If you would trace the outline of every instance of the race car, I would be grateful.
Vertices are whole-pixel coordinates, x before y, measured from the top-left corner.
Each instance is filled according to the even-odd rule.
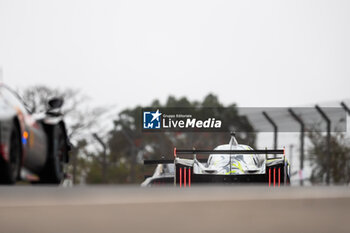
[[[174,180],[175,168],[173,161],[169,161],[173,163],[162,164],[158,164],[152,176],[146,178],[144,182],[141,185],[141,187],[153,186],[164,185],[174,184]]]
[[[63,104],[63,99],[58,98],[54,98],[48,101],[48,111],[38,114],[32,114],[26,107],[19,95],[4,84],[0,83],[0,182],[3,184],[14,184],[17,180],[24,179],[34,182],[58,184],[64,179],[64,166],[69,160],[68,152],[70,149],[70,143],[67,135],[66,128],[60,109]]]
[[[289,172],[289,164],[285,156],[284,149],[276,150],[253,150],[250,146],[239,144],[238,143],[233,132],[229,144],[220,145],[213,150],[182,150],[174,148],[173,173],[174,180],[173,181],[174,185],[181,187],[189,187],[194,184],[201,183],[220,183],[224,184],[231,183],[264,183],[275,186],[280,186],[281,183],[286,185],[290,183]],[[144,164],[169,164],[172,160],[145,160]],[[152,180],[162,178],[159,174],[155,173],[152,177],[145,181],[142,186],[152,186]],[[180,158],[179,155],[187,155],[192,153],[194,158]],[[197,159],[197,155],[209,155],[208,159]]]

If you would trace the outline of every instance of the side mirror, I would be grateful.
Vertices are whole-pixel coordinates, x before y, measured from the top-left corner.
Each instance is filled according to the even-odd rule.
[[[48,103],[49,109],[56,109],[62,107],[63,103],[64,102],[62,98],[53,98],[49,100]]]

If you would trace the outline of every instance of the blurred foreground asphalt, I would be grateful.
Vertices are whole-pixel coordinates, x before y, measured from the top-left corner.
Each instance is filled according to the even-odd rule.
[[[182,189],[170,187],[164,188],[143,188],[128,186],[95,186],[66,188],[60,187],[48,187],[20,186],[10,187],[2,186],[0,190],[0,232],[21,232],[25,233],[50,232],[62,233],[67,232],[81,233],[128,232],[172,233],[189,232],[211,233],[216,232],[253,232],[264,233],[281,232],[285,233],[308,232],[350,232],[350,187],[290,187],[282,188],[252,187],[199,187],[188,189]]]

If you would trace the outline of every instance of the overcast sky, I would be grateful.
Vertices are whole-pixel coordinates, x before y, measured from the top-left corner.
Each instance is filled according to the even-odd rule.
[[[235,102],[242,106],[295,106],[332,100],[350,99],[350,1],[280,1],[222,1],[218,0],[208,1],[198,0],[157,1],[133,0],[90,1],[82,0],[50,1],[46,0],[26,1],[0,0],[0,67],[2,67],[4,82],[15,88],[38,84],[43,84],[55,87],[71,87],[80,88],[98,104],[115,104],[120,108],[140,104],[147,105],[156,97],[164,101],[168,95],[186,96],[192,99],[201,99],[209,92],[216,93],[225,104]]]

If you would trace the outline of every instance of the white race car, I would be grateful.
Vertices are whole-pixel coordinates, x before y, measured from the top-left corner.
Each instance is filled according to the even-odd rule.
[[[250,146],[238,144],[234,134],[231,134],[231,139],[229,144],[220,145],[213,150],[184,150],[174,149],[174,160],[147,160],[144,164],[158,164],[158,169],[162,166],[173,166],[173,174],[168,173],[167,177],[173,176],[172,182],[176,185],[182,187],[187,187],[197,183],[267,183],[274,186],[279,186],[282,184],[289,184],[289,164],[285,156],[284,149],[276,150],[253,150]],[[164,174],[158,172],[143,183],[143,186],[152,185],[154,180],[161,179]],[[208,160],[197,159],[197,154],[209,155]],[[179,155],[185,155],[192,154],[194,158],[180,158]]]

